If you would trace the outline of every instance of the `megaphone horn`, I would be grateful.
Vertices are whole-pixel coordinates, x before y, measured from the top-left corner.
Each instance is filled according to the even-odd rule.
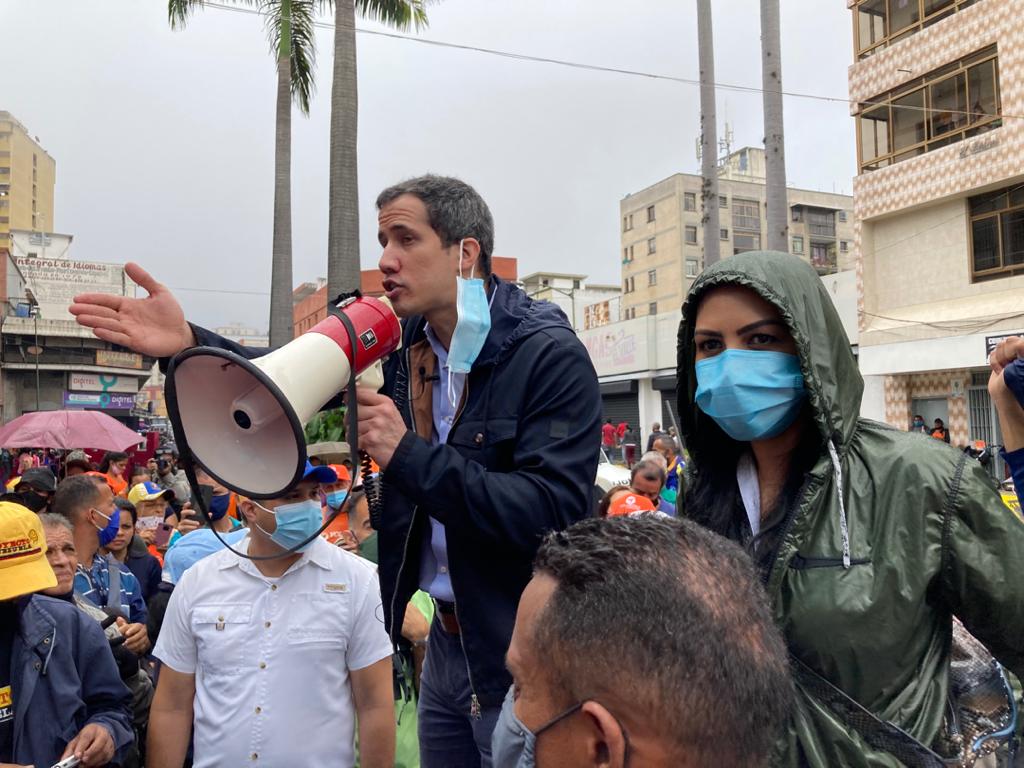
[[[338,305],[356,330],[355,350],[343,322],[332,315],[282,348],[250,361],[228,350],[201,346],[180,352],[171,362],[166,379],[166,397],[169,415],[179,449],[218,482],[239,494],[258,499],[278,497],[302,478],[307,460],[303,426],[350,381],[353,363],[357,374],[397,349],[401,340],[401,326],[387,300],[362,297]]]

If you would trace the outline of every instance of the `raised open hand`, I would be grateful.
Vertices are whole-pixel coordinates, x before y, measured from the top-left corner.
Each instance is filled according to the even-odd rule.
[[[100,293],[89,293],[76,296],[70,310],[79,324],[91,329],[98,338],[153,357],[169,357],[195,344],[194,334],[185,320],[182,308],[172,293],[137,264],[129,263],[125,267],[126,274],[149,294],[144,298],[130,298]]]

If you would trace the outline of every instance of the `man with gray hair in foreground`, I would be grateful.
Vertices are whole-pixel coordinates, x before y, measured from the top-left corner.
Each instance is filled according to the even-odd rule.
[[[789,714],[792,696],[785,644],[773,623],[748,557],[737,546],[689,521],[647,516],[640,518],[591,519],[547,536],[536,557],[534,576],[523,593],[506,663],[514,678],[495,730],[492,749],[495,768],[688,767],[706,766],[755,768],[768,764],[774,742]]]

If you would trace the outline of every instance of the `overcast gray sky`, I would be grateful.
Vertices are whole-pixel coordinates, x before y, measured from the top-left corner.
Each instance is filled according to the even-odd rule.
[[[57,160],[56,230],[75,235],[72,254],[81,260],[137,261],[176,290],[190,318],[209,326],[236,320],[266,328],[272,216],[275,71],[260,18],[216,9],[199,11],[184,31],[170,32],[164,0],[1,0],[0,108],[11,111]],[[692,85],[529,62],[360,34],[358,42],[360,102],[361,259],[364,269],[377,266],[373,199],[381,188],[401,178],[430,171],[458,176],[478,187],[496,218],[496,254],[518,257],[520,274],[545,269],[589,274],[593,282],[619,282],[619,199],[675,172],[698,171],[699,90]],[[695,0],[444,0],[429,6],[430,24],[420,37],[679,77],[698,77]],[[293,118],[294,283],[325,275],[332,32],[318,30],[318,87],[309,118]],[[781,0],[784,90],[845,99],[852,46],[850,13],[844,0]],[[789,185],[850,193],[855,162],[854,127],[846,103],[786,97],[785,110]],[[756,87],[760,86],[759,0],[714,0],[717,81]],[[719,121],[733,125],[734,147],[762,145],[761,95],[722,90],[718,94]]]

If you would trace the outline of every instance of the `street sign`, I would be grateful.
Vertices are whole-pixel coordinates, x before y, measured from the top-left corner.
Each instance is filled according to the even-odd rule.
[[[143,356],[136,353],[113,351],[114,350],[96,350],[96,364],[100,366],[105,366],[127,368],[139,370],[143,368]]]
[[[63,399],[65,408],[93,408],[119,410],[129,410],[135,406],[136,396],[132,394],[118,394],[71,392],[65,391]]]
[[[993,336],[988,336],[985,338],[986,348],[986,358],[988,358],[998,345],[1000,343],[1005,340],[1015,336],[1024,336],[1024,331],[1020,331],[1015,333],[1011,333]]]
[[[138,391],[139,387],[138,377],[132,376],[123,376],[88,373],[70,372],[68,376],[70,390],[83,391],[97,391],[105,393],[115,392],[134,393]]]

